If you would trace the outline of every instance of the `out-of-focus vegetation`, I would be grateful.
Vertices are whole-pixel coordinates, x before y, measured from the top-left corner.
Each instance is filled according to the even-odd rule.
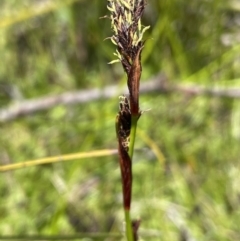
[[[140,231],[150,236],[141,240],[161,240],[166,241],[183,240],[211,240],[220,241],[240,239],[240,164],[239,155],[240,127],[240,103],[238,99],[226,99],[217,97],[189,96],[178,93],[166,95],[158,94],[141,95],[141,108],[151,110],[144,113],[139,122],[133,169],[134,176],[132,216],[142,220]],[[114,46],[108,41],[102,40],[111,35],[109,20],[100,18],[107,14],[106,1],[92,0],[58,0],[1,0],[0,5],[0,107],[5,109],[8,105],[27,99],[79,89],[101,88],[110,84],[124,85],[124,75],[119,64],[107,65],[113,58]],[[105,232],[109,234],[108,240],[114,240],[110,234],[121,232],[123,218],[120,176],[117,157],[111,156],[32,167],[0,174],[0,235],[68,235],[80,232]],[[240,45],[238,43],[240,27],[239,21],[240,17],[238,2],[220,0],[204,1],[187,1],[183,0],[161,1],[149,1],[143,21],[143,25],[151,25],[151,29],[146,33],[147,42],[143,54],[143,81],[162,71],[171,83],[196,84],[211,87],[240,87],[239,78],[240,71],[239,56]],[[61,106],[0,124],[0,165],[20,162],[45,157],[110,148],[116,148],[114,123],[118,107],[118,95],[114,99],[95,101],[83,105]],[[155,155],[156,151],[162,155]]]

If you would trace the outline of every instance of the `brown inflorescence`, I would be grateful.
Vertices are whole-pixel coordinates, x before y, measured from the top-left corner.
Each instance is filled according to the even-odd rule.
[[[141,17],[146,4],[145,5],[145,0],[108,0],[108,8],[111,13],[111,20],[113,32],[114,33],[111,39],[114,44],[118,46],[115,54],[118,58],[122,65],[127,75],[128,79],[128,85],[130,101],[130,107],[132,115],[136,115],[140,116],[139,105],[139,90],[141,73],[142,69],[141,64],[141,53],[144,46],[144,41],[142,41],[143,34],[149,27],[142,28],[141,21]]]

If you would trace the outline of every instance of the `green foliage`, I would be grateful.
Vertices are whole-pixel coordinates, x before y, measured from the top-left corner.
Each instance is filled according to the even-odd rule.
[[[143,114],[138,124],[139,132],[136,137],[136,154],[134,158],[133,170],[134,174],[132,216],[142,219],[140,230],[143,240],[187,240],[191,237],[197,240],[212,240],[221,241],[239,239],[240,208],[239,199],[239,145],[240,127],[239,100],[231,99],[187,96],[179,93],[167,94],[146,94],[140,98],[141,110],[152,109]],[[21,1],[5,0],[0,2],[0,53],[1,57],[0,74],[0,107],[4,108],[23,99],[36,98],[45,95],[62,93],[70,90],[100,87],[118,83],[124,73],[120,72],[119,64],[107,65],[113,58],[114,46],[104,39],[111,35],[108,19],[98,20],[107,13],[106,2],[97,0],[89,1],[54,1],[54,8],[49,6],[53,1]],[[0,174],[0,235],[64,235],[79,232],[107,232],[110,237],[112,233],[121,232],[123,216],[122,207],[120,173],[116,156],[37,166]],[[238,31],[237,10],[233,8],[230,1],[194,1],[175,0],[171,1],[149,1],[142,24],[152,26],[146,33],[147,42],[143,54],[143,79],[164,71],[170,82],[196,84],[212,87],[238,86],[239,66],[238,56],[239,48],[234,39]],[[0,139],[0,165],[31,160],[44,157],[109,148],[116,148],[117,144],[114,127],[118,96],[113,100],[91,101],[85,105],[60,106],[1,124]],[[156,146],[165,159],[164,164],[155,154],[153,148],[140,132],[144,133]],[[39,14],[32,14],[41,8],[49,9]],[[227,35],[231,41],[227,45],[224,40]]]

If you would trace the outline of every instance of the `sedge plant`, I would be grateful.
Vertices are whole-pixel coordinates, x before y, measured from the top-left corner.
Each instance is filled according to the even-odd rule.
[[[141,18],[146,5],[145,0],[108,0],[107,8],[110,12],[110,17],[113,34],[110,38],[113,44],[116,45],[116,51],[114,54],[118,58],[109,63],[121,62],[124,70],[127,76],[127,84],[129,93],[128,97],[124,95],[119,97],[119,111],[116,120],[116,132],[118,143],[118,154],[122,180],[123,206],[125,215],[126,231],[126,237],[128,241],[136,241],[138,238],[137,232],[140,224],[140,220],[136,220],[132,221],[130,216],[131,204],[132,182],[132,163],[137,126],[137,123],[142,113],[139,107],[139,91],[142,68],[141,63],[141,54],[144,47],[143,34],[149,27],[143,27],[141,23]]]

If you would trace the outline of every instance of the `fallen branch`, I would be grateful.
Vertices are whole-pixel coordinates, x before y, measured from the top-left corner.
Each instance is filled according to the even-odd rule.
[[[36,112],[50,109],[58,105],[70,105],[90,102],[96,100],[103,99],[107,99],[124,93],[126,94],[128,93],[127,88],[120,89],[118,85],[110,86],[101,89],[96,89],[66,92],[60,95],[46,96],[40,98],[29,100],[25,100],[11,104],[10,106],[6,108],[0,109],[0,122],[2,123],[13,120],[19,117],[28,115]],[[218,97],[236,98],[240,98],[240,88],[231,88],[227,89],[221,88],[209,88],[203,87],[196,85],[170,85],[164,75],[160,74],[144,82],[144,80],[141,84],[140,92],[143,94],[148,93],[163,93],[178,92],[182,94],[193,95],[204,95]]]

